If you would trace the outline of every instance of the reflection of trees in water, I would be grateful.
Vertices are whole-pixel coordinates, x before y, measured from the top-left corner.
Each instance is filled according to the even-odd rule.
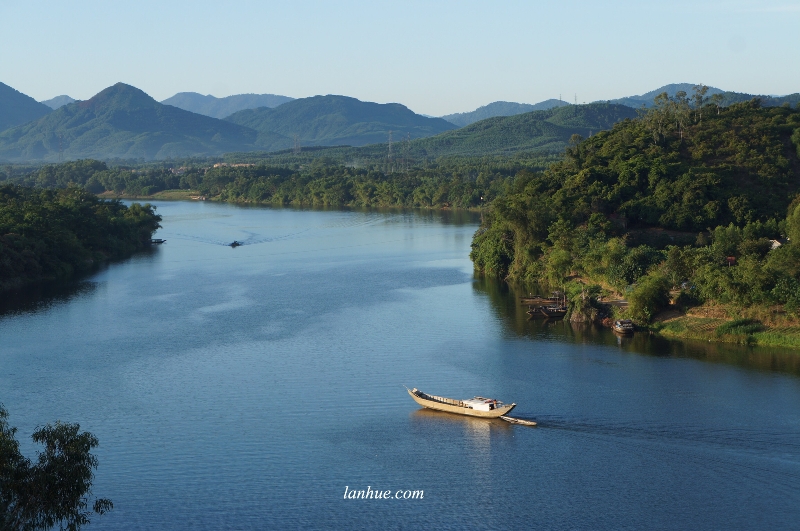
[[[46,310],[57,304],[67,302],[78,296],[90,293],[97,288],[97,284],[93,282],[83,281],[66,282],[62,281],[57,281],[29,286],[19,290],[3,292],[0,298],[0,317],[8,315],[41,311]]]
[[[735,365],[751,369],[766,370],[800,375],[800,351],[767,347],[751,347],[738,345],[687,340],[672,340],[644,332],[637,332],[631,337],[619,337],[610,330],[596,325],[572,323],[565,321],[552,321],[541,319],[532,319],[526,314],[527,308],[519,300],[534,291],[493,279],[478,276],[473,284],[475,291],[487,298],[492,309],[508,330],[519,336],[535,340],[555,340],[574,343],[590,343],[606,346],[615,346],[627,352],[657,356],[689,358]],[[548,294],[547,288],[541,288],[539,294]]]

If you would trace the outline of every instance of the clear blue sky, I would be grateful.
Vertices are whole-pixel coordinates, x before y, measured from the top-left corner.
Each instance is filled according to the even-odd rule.
[[[496,100],[533,103],[563,94],[564,100],[590,101],[643,93],[672,82],[702,83],[738,92],[784,94],[800,91],[800,1],[598,1],[356,1],[159,0],[111,1],[0,0],[0,81],[41,101],[63,93],[82,100],[119,81],[135,85],[160,101],[182,90],[222,96],[240,93],[271,93],[299,97],[321,94],[343,94],[370,101],[403,103],[416,112],[435,115],[467,111]]]

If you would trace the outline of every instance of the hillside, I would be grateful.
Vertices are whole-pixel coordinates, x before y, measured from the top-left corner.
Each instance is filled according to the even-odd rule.
[[[301,146],[342,145],[362,146],[368,144],[387,142],[390,130],[396,142],[409,136],[413,139],[431,136],[455,128],[453,124],[438,118],[428,118],[417,114],[400,104],[382,104],[367,102],[344,96],[328,95],[293,100],[274,109],[264,108],[241,111],[230,116],[225,120],[260,131],[258,145],[265,150],[284,149],[293,145],[295,134]]]
[[[49,107],[22,93],[5,84],[0,82],[0,131],[30,122],[48,114],[52,111]]]
[[[480,107],[472,112],[458,113],[442,116],[442,118],[460,127],[463,127],[484,119],[500,116],[511,116],[539,110],[548,110],[555,107],[569,105],[569,103],[555,99],[550,99],[534,104],[529,104],[499,101]]]
[[[581,322],[600,321],[605,317],[629,317],[644,326],[656,319],[669,319],[655,328],[673,337],[800,347],[800,110],[782,106],[763,108],[755,101],[720,108],[709,103],[698,113],[679,98],[661,102],[641,118],[623,122],[566,150],[565,158],[539,175],[521,171],[504,195],[494,201],[473,241],[471,257],[478,272],[516,281],[544,284],[565,291],[571,320]],[[623,296],[629,304],[623,310],[601,302],[601,298]]]
[[[102,91],[89,100],[68,104],[36,121],[0,133],[0,160],[16,161],[31,160],[58,160],[60,148],[63,158],[121,158],[128,159],[141,158],[146,160],[219,154],[230,151],[251,150],[257,136],[256,132],[240,126],[159,103],[139,89],[119,83]]]
[[[161,102],[161,103],[199,114],[221,119],[241,110],[263,107],[273,108],[293,100],[295,98],[271,94],[242,94],[219,98],[209,95],[204,95],[193,92],[181,92]]]
[[[783,107],[762,108],[750,101],[719,110],[707,105],[702,116],[691,115],[681,131],[674,127],[679,118],[670,107],[653,109],[645,118],[625,121],[566,150],[565,161],[554,164],[541,176],[528,175],[515,182],[515,191],[495,201],[487,230],[476,241],[473,256],[479,269],[517,278],[536,278],[547,271],[546,255],[563,240],[586,246],[592,238],[601,238],[591,252],[599,252],[601,245],[616,245],[618,254],[628,245],[650,244],[636,260],[655,260],[660,256],[654,249],[668,244],[706,242],[716,237],[705,231],[716,226],[731,232],[734,244],[718,248],[720,264],[725,264],[725,257],[763,253],[766,238],[779,238],[779,224],[800,187],[800,111]],[[608,260],[606,281],[621,288],[632,283],[653,264],[623,265],[631,270],[616,270]],[[586,255],[588,269],[605,258]],[[570,249],[573,261],[590,250]],[[738,245],[743,239],[753,240],[745,246]]]
[[[737,103],[745,102],[756,98],[761,100],[761,105],[765,107],[780,106],[787,103],[791,106],[796,106],[800,101],[800,92],[784,96],[756,95],[722,90],[714,87],[708,87],[708,91],[705,96],[710,97],[715,94],[720,94],[722,98],[722,106],[728,106]],[[690,97],[694,94],[693,90],[694,84],[688,83],[679,83],[675,84],[669,84],[644,94],[611,100],[610,102],[635,108],[639,108],[643,106],[648,108],[653,106],[654,98],[665,91],[672,98],[680,91],[684,92]]]
[[[520,152],[558,152],[563,150],[568,144],[572,135],[577,134],[587,137],[600,131],[611,128],[614,123],[637,116],[635,110],[625,106],[600,103],[584,105],[570,105],[505,117],[496,117],[483,120],[457,130],[445,132],[436,136],[411,142],[410,148],[412,154],[424,154],[431,157],[452,156],[506,155]]]
[[[63,106],[76,101],[78,101],[74,99],[67,95],[61,95],[41,102],[49,107],[54,110],[55,110]]]

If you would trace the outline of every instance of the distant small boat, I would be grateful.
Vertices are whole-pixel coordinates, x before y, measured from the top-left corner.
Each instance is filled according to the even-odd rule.
[[[233,241],[229,246],[233,248],[243,245],[242,243],[237,241]]]
[[[500,418],[510,423],[523,425],[530,426],[538,426],[537,422],[518,418],[506,416],[501,416]]]
[[[166,242],[166,240],[164,239],[153,238],[155,239],[151,239],[150,242],[152,244],[162,244]]]
[[[407,390],[410,396],[420,405],[427,408],[442,411],[470,416],[488,418],[498,418],[507,414],[517,405],[514,403],[508,405],[494,399],[477,396],[471,399],[459,400],[426,394],[415,388]]]
[[[614,321],[612,328],[614,332],[625,335],[633,334],[635,327],[632,321],[628,319],[623,319]]]

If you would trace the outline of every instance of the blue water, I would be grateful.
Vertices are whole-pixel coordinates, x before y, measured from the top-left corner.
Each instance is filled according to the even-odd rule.
[[[0,395],[29,457],[37,451],[29,437],[36,426],[59,419],[77,423],[100,438],[94,494],[114,500],[114,511],[92,520],[91,529],[798,529],[800,512],[800,355],[779,351],[672,343],[643,336],[621,340],[606,331],[560,323],[527,322],[515,292],[474,277],[467,253],[479,220],[464,214],[275,210],[204,203],[158,202],[167,243],[50,295],[7,301],[0,319]],[[408,396],[402,385],[460,399],[479,394],[518,403],[513,415],[539,421],[537,428],[423,411]],[[344,500],[345,489],[364,489],[422,492],[424,499]],[[235,239],[246,244],[236,249],[223,245]]]

